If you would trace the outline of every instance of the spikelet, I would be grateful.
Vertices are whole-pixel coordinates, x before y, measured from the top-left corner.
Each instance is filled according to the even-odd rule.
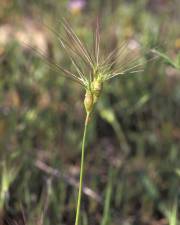
[[[94,100],[93,97],[93,93],[89,90],[87,88],[85,95],[84,101],[84,105],[86,110],[86,113],[91,113],[93,109]]]
[[[94,104],[97,102],[101,94],[103,87],[103,83],[101,79],[97,78],[98,79],[94,79],[92,83],[92,88],[93,96]]]

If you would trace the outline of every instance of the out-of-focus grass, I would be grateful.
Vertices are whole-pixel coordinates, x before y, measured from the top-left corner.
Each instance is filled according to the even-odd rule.
[[[175,218],[178,225],[179,193],[179,178],[178,174],[180,161],[179,147],[180,143],[180,74],[178,69],[164,63],[163,59],[160,57],[144,66],[144,72],[136,75],[128,75],[114,81],[110,84],[106,84],[104,88],[105,95],[101,98],[101,102],[97,107],[94,121],[91,125],[86,155],[86,185],[96,192],[102,199],[100,203],[83,194],[82,215],[82,224],[139,224],[173,224],[174,219],[168,219]],[[9,165],[6,169],[8,174],[15,175],[8,183],[8,198],[4,200],[3,218],[13,220],[18,220],[23,209],[27,224],[56,224],[73,224],[77,189],[68,183],[70,178],[78,178],[79,169],[81,132],[83,117],[80,87],[66,79],[60,74],[49,69],[41,59],[30,50],[26,49],[16,41],[10,38],[6,45],[0,44],[0,156],[1,164]],[[40,17],[59,32],[61,28],[58,20],[64,16],[68,18],[79,35],[87,41],[91,42],[91,28],[95,21],[95,17],[99,13],[102,26],[102,34],[101,39],[104,49],[117,47],[124,39],[132,39],[134,44],[140,43],[147,48],[154,49],[167,54],[171,62],[177,62],[180,47],[178,43],[180,37],[179,28],[178,1],[118,1],[89,1],[83,11],[75,12],[67,9],[67,1],[27,1],[2,1],[3,10],[0,9],[0,17],[2,21],[2,25],[7,24],[14,28],[13,33],[19,30],[27,20],[34,24],[38,23],[39,28],[47,37],[47,57],[53,57],[65,67],[70,68],[71,64],[53,36],[49,34],[46,28],[39,24]],[[41,161],[65,174],[68,182],[36,167],[36,159]],[[172,204],[173,198],[177,198],[176,208],[177,216],[173,211],[168,217],[165,209]],[[113,186],[108,176],[110,168],[116,171],[113,176]],[[6,176],[1,169],[1,180]],[[1,181],[0,191],[4,183]],[[107,223],[109,216],[111,222]],[[49,178],[52,184],[49,186]],[[13,173],[18,169],[18,173]]]

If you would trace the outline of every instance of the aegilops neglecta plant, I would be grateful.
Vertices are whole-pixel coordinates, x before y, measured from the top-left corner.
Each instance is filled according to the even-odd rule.
[[[99,24],[97,20],[96,30],[94,36],[93,48],[91,49],[87,48],[86,46],[79,38],[65,19],[62,24],[64,28],[64,34],[60,35],[55,31],[53,30],[57,36],[62,46],[68,55],[75,70],[75,73],[63,68],[54,62],[49,61],[47,58],[46,61],[52,68],[62,72],[69,78],[72,79],[81,85],[85,89],[84,104],[86,114],[82,144],[81,155],[80,177],[78,198],[76,212],[76,216],[75,225],[79,225],[79,220],[81,200],[83,182],[84,162],[85,144],[87,132],[87,128],[89,123],[89,119],[96,104],[99,100],[100,95],[102,94],[104,82],[109,80],[120,75],[128,73],[135,73],[141,71],[141,67],[143,63],[139,61],[141,59],[139,50],[137,42],[134,41],[130,42],[124,42],[117,48],[104,57],[100,49],[100,39]],[[39,54],[43,56],[40,52]]]

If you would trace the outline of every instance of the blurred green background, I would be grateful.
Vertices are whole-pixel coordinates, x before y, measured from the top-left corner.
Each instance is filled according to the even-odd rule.
[[[85,182],[86,188],[83,195],[81,219],[81,225],[176,225],[180,224],[178,212],[180,208],[180,72],[180,13],[180,0],[175,0],[48,0],[0,0],[0,224],[70,225],[74,223],[77,196],[77,184],[79,176],[80,152],[84,118],[83,97],[84,93],[80,86],[63,77],[62,72],[54,71],[30,48],[21,43],[25,42],[37,49],[41,49],[48,59],[52,59],[69,70],[72,66],[58,42],[58,37],[51,32],[45,24],[61,33],[61,19],[65,17],[79,36],[88,44],[92,42],[92,32],[98,15],[102,29],[101,39],[102,45],[111,50],[124,40],[131,40],[141,45],[147,49],[157,49],[160,57],[144,65],[144,71],[135,75],[126,75],[106,83],[100,100],[93,115],[89,131],[86,149]]]

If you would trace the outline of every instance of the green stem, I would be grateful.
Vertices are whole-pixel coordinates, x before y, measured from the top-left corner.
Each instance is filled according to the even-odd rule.
[[[84,164],[84,158],[85,148],[85,144],[87,129],[89,117],[89,113],[87,113],[86,116],[84,127],[83,139],[82,143],[81,156],[81,161],[80,172],[79,187],[78,198],[77,202],[76,215],[75,225],[78,225],[79,223],[79,216],[80,212],[81,200],[82,190],[83,180]]]

